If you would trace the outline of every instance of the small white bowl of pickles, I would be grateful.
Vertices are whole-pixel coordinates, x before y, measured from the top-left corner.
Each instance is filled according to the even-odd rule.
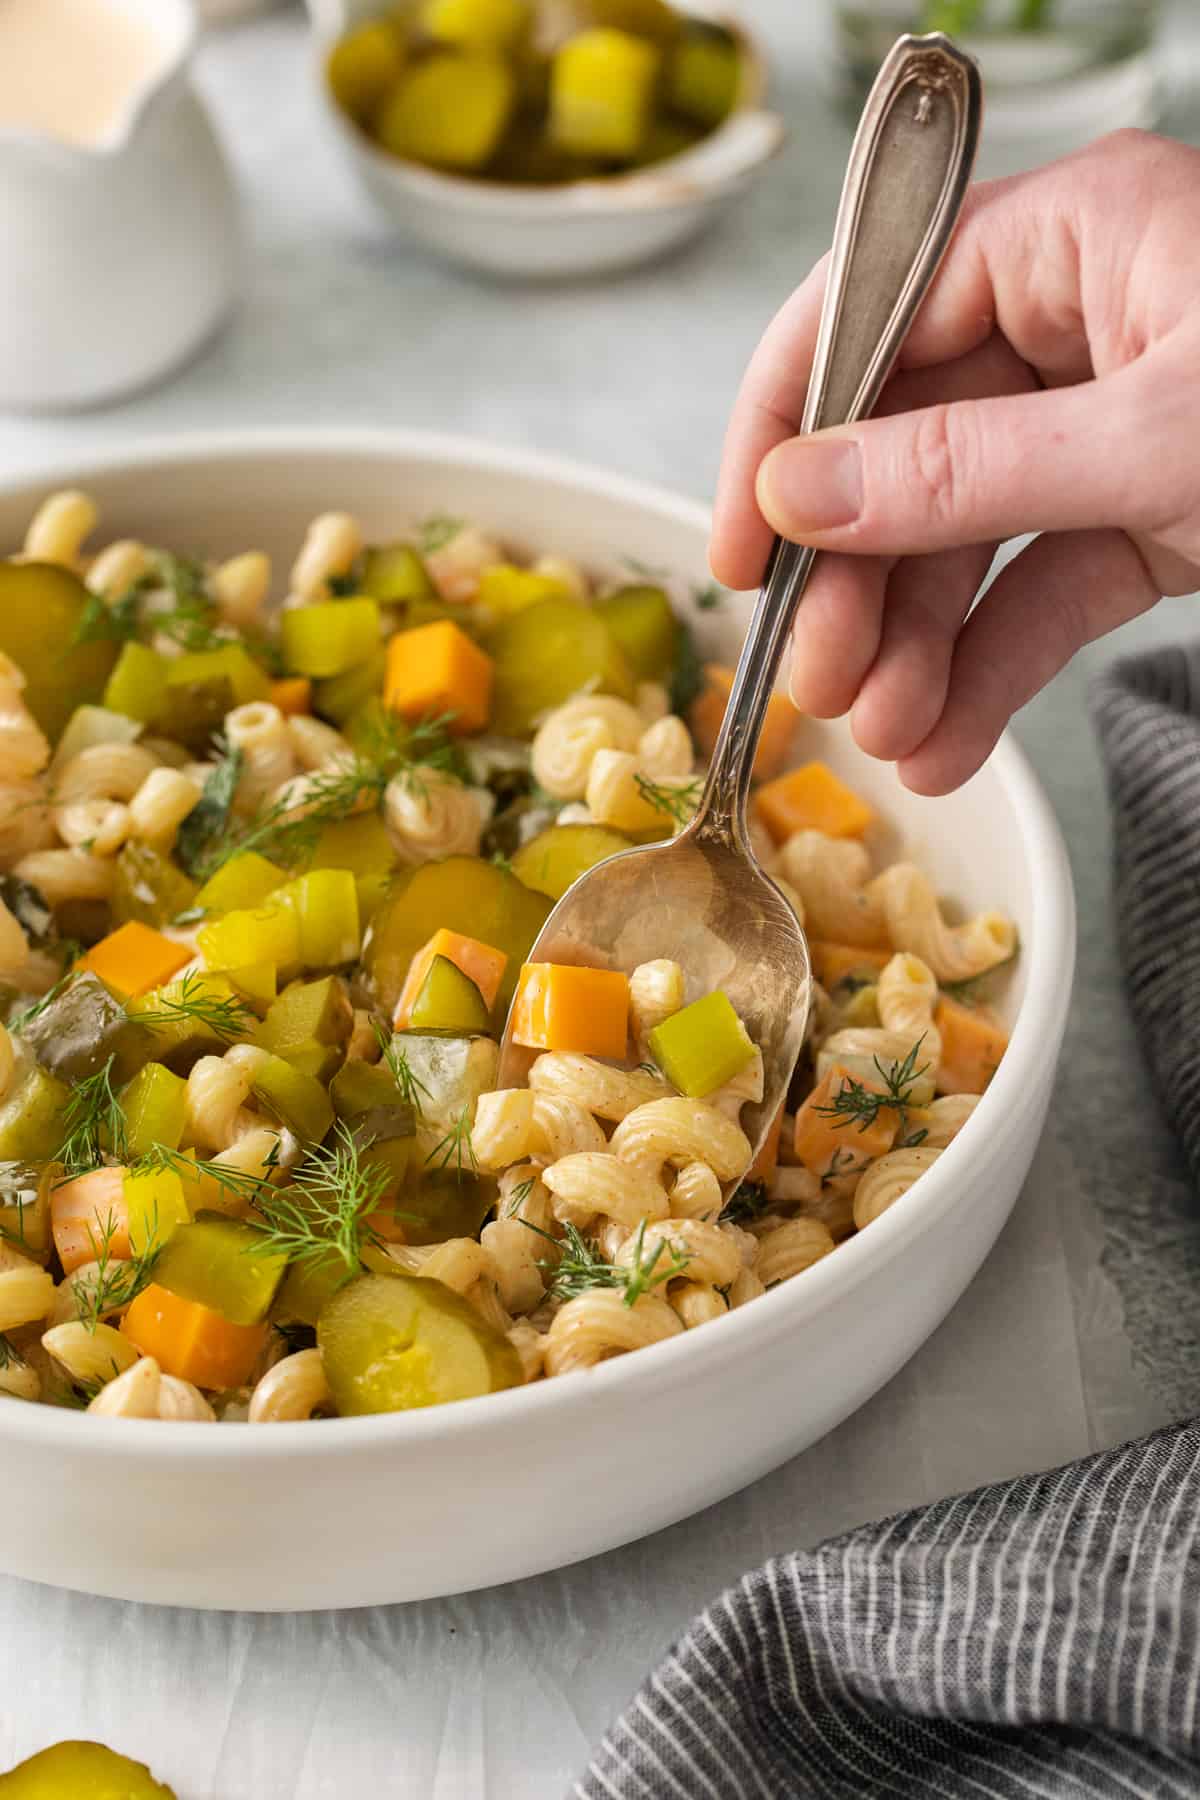
[[[716,219],[778,152],[787,134],[780,118],[762,107],[767,72],[762,54],[743,26],[721,17],[705,0],[689,0],[686,13],[662,0],[403,0],[309,0],[317,47],[317,80],[331,124],[367,197],[382,217],[454,261],[495,274],[538,280],[595,274],[643,263],[682,244]]]

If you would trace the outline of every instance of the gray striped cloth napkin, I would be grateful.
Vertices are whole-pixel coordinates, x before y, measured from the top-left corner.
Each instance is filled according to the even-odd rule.
[[[1196,1800],[1200,1793],[1200,1423],[1189,1423],[1049,1473],[1023,1477],[855,1530],[814,1550],[777,1559],[744,1578],[691,1625],[607,1735],[573,1791],[579,1800],[862,1800]],[[1200,1184],[1200,646],[1119,661],[1094,689],[1093,711],[1108,772],[1114,819],[1117,912],[1132,1009],[1163,1100]]]

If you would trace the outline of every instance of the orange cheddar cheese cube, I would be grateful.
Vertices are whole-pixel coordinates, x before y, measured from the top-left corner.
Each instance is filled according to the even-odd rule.
[[[880,972],[891,958],[889,952],[841,944],[827,940],[809,939],[809,949],[814,977],[826,991],[830,991],[848,976],[859,973],[866,975]]]
[[[815,830],[834,838],[860,837],[875,817],[873,811],[823,763],[815,761],[791,770],[757,790],[754,800],[758,814],[778,845],[800,830]]]
[[[219,1390],[240,1386],[248,1382],[265,1346],[269,1330],[267,1323],[246,1326],[231,1322],[209,1307],[182,1297],[153,1282],[136,1297],[125,1314],[120,1328],[144,1355],[154,1357],[163,1371],[207,1390]]]
[[[409,1022],[413,1006],[434,960],[438,956],[448,959],[478,988],[487,1008],[494,1007],[508,959],[506,953],[473,938],[441,927],[415,954],[410,965],[396,1009],[394,1023],[397,1029],[404,1029]]]
[[[193,950],[172,940],[139,921],[131,920],[93,946],[81,960],[78,966],[93,973],[115,993],[124,998],[141,997],[169,981],[196,954]]]
[[[65,1274],[69,1274],[84,1264],[97,1260],[103,1247],[113,1260],[129,1258],[132,1253],[129,1235],[129,1218],[124,1186],[126,1172],[123,1167],[97,1169],[58,1184],[51,1191],[51,1225],[53,1240]]]
[[[710,757],[717,741],[732,688],[734,671],[719,664],[706,664],[705,669],[705,685],[690,708],[687,721],[697,744],[705,757]],[[753,780],[765,781],[781,768],[788,754],[796,729],[799,715],[785,695],[773,692],[769,699],[753,768]]]
[[[622,1059],[626,1053],[630,997],[628,978],[621,972],[547,963],[523,965],[514,1003],[512,1037],[516,1043],[535,1050],[576,1052],[611,1059]]]
[[[388,646],[384,693],[385,707],[411,721],[447,714],[452,715],[449,728],[459,734],[481,731],[490,715],[494,662],[452,620],[441,620],[393,635]]]
[[[937,1089],[940,1094],[982,1094],[986,1089],[1008,1045],[1008,1036],[988,1008],[965,1006],[951,999],[941,998],[935,1011],[934,1023],[941,1036],[941,1054],[937,1077]]]
[[[846,1069],[836,1064],[809,1094],[796,1114],[793,1146],[796,1159],[816,1177],[859,1172],[865,1164],[891,1150],[899,1127],[899,1113],[893,1108],[881,1108],[872,1121],[865,1122],[848,1113],[839,1114],[832,1110],[839,1094],[855,1079]],[[882,1086],[866,1081],[857,1084],[872,1093],[885,1091]]]
[[[312,711],[312,679],[307,676],[292,676],[271,681],[270,700],[286,717],[308,714]]]

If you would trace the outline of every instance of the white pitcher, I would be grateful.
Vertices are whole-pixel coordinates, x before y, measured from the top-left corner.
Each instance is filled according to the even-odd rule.
[[[79,407],[109,400],[152,381],[185,359],[224,319],[236,291],[241,247],[237,204],[231,178],[204,108],[189,84],[188,71],[197,29],[191,0],[90,0],[127,32],[135,25],[155,47],[146,78],[128,93],[107,130],[84,146],[36,129],[0,125],[0,409],[33,410]],[[73,44],[63,42],[58,54],[70,58]]]

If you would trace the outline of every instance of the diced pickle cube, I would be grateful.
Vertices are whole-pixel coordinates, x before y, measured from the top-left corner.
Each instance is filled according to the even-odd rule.
[[[231,969],[262,962],[274,965],[282,978],[289,979],[298,972],[302,964],[299,920],[292,904],[279,901],[278,894],[256,909],[237,909],[201,927],[197,935],[197,943],[210,969]]]
[[[0,1163],[38,1164],[55,1156],[65,1136],[63,1114],[71,1096],[69,1088],[42,1068],[33,1066],[17,1079],[0,1104]]]
[[[104,689],[104,707],[145,724],[157,719],[163,711],[167,685],[167,660],[152,649],[136,641],[124,643]]]
[[[732,110],[737,99],[741,76],[741,60],[736,38],[724,27],[706,21],[688,21],[682,38],[669,52],[665,75],[665,100],[670,109],[700,126],[711,130],[721,123]]]
[[[227,1039],[221,1036],[206,1019],[195,1016],[195,1002],[225,1003],[238,1000],[229,980],[219,973],[202,972],[187,978],[186,995],[194,1004],[186,1009],[189,1016],[177,1016],[174,1009],[186,999],[182,981],[128,1004],[127,1012],[133,1028],[128,1038],[123,1037],[120,1050],[123,1074],[130,1078],[149,1055],[173,1068],[187,1070],[201,1054],[221,1054],[228,1046]]]
[[[197,885],[168,859],[141,842],[131,841],[123,846],[116,859],[115,881],[111,903],[113,921],[117,926],[133,920],[159,928],[196,904]]]
[[[339,1412],[348,1415],[405,1410],[487,1394],[522,1383],[521,1365],[515,1351],[503,1336],[479,1316],[469,1304],[442,1283],[419,1277],[365,1275],[342,1288],[322,1308],[316,1329],[326,1374]]]
[[[386,828],[378,813],[370,812],[328,824],[322,830],[309,860],[310,871],[328,868],[348,870],[357,877],[390,872],[396,861],[395,852]]]
[[[417,1170],[395,1202],[395,1213],[402,1241],[415,1245],[438,1244],[452,1237],[477,1237],[485,1219],[496,1203],[497,1191],[495,1182],[466,1168],[460,1169],[452,1163],[446,1170],[426,1164]]]
[[[41,1262],[47,1260],[51,1242],[51,1222],[50,1199],[54,1184],[62,1175],[61,1165],[51,1162],[38,1167],[21,1161],[0,1161],[0,1238]]]
[[[254,1095],[268,1111],[304,1142],[320,1143],[329,1131],[334,1116],[327,1092],[320,1081],[275,1055],[271,1055],[257,1073],[253,1086]]]
[[[608,827],[585,825],[550,825],[516,850],[512,857],[512,872],[527,886],[556,900],[561,898],[576,879],[609,857],[631,847],[633,839]]]
[[[97,1072],[110,1055],[119,1049],[127,1033],[128,1014],[97,974],[83,973],[74,975],[59,993],[21,1027],[21,1037],[44,1067],[67,1082],[75,1083]]]
[[[120,1103],[125,1123],[125,1137],[129,1156],[137,1159],[158,1143],[169,1149],[177,1149],[182,1138],[186,1115],[186,1082],[159,1062],[149,1062],[143,1066],[121,1092]]]
[[[358,958],[361,940],[356,883],[353,873],[345,869],[324,868],[313,870],[291,883],[276,896],[276,902],[286,901],[293,912],[298,926],[300,959],[307,968],[328,968],[353,962]]]
[[[353,1120],[380,1108],[394,1107],[400,1100],[400,1094],[392,1075],[384,1064],[370,1064],[356,1060],[345,1063],[330,1082],[329,1095],[337,1116],[345,1120]]]
[[[380,632],[379,609],[375,600],[365,597],[326,601],[285,610],[281,615],[280,628],[283,657],[290,671],[314,677],[335,677],[368,660],[378,648]]]
[[[331,976],[318,981],[290,986],[271,1006],[258,1032],[258,1044],[321,1081],[327,1080],[339,1064],[353,1024],[353,1012],[344,982]]]
[[[572,595],[563,582],[553,577],[509,564],[498,563],[485,568],[480,578],[477,604],[498,618],[547,600],[572,600]]]
[[[174,1791],[155,1780],[147,1766],[118,1754],[99,1742],[67,1740],[46,1747],[0,1776],[0,1795],[5,1800],[72,1800],[76,1796],[88,1795],[90,1800],[175,1800]]]
[[[362,592],[382,603],[389,604],[435,598],[435,590],[420,555],[412,546],[404,543],[372,547],[366,552],[361,583]]]
[[[270,680],[262,666],[253,659],[241,643],[232,642],[211,650],[187,652],[168,661],[166,704],[173,705],[172,689],[189,688],[227,681],[232,690],[236,705],[269,699]]]
[[[328,55],[326,74],[334,98],[345,112],[360,123],[366,123],[400,75],[404,62],[403,38],[396,24],[386,19],[369,19],[348,32],[335,43]]]
[[[253,1325],[265,1318],[287,1265],[287,1252],[273,1249],[262,1231],[244,1221],[208,1214],[175,1229],[155,1264],[155,1281],[173,1293],[203,1305],[236,1325]]]
[[[736,1076],[754,1057],[755,1048],[733,1005],[719,989],[675,1013],[652,1030],[649,1036],[650,1053],[669,1081],[688,1098],[702,1098]]]
[[[660,57],[653,45],[619,30],[599,29],[581,33],[558,50],[551,72],[550,134],[557,145],[570,153],[616,159],[631,159],[637,154],[650,124]]]
[[[337,1291],[355,1277],[354,1273],[335,1249],[291,1266],[287,1270],[271,1308],[272,1319],[280,1324],[303,1324],[315,1328],[321,1310]]]
[[[257,962],[224,971],[225,976],[240,996],[247,1000],[256,1012],[263,1015],[277,996],[278,986],[276,966],[268,962]]]
[[[515,79],[509,68],[495,56],[475,54],[437,54],[412,69],[384,103],[376,119],[376,133],[383,147],[399,157],[451,170],[471,171],[482,168],[496,151],[515,102]]]
[[[645,681],[665,681],[674,667],[679,655],[681,628],[666,594],[661,588],[643,585],[623,588],[599,600],[595,608],[624,654],[637,679]]]
[[[339,725],[344,725],[363,704],[383,691],[387,658],[385,649],[381,643],[362,661],[340,674],[331,676],[315,684],[313,698],[315,712]]]

